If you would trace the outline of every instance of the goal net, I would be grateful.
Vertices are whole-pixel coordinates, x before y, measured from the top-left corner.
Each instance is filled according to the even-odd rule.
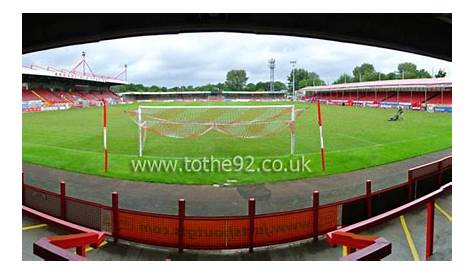
[[[294,154],[295,138],[295,123],[297,114],[294,105],[265,105],[263,106],[139,106],[137,110],[128,112],[138,126],[139,150],[139,156],[142,157],[147,134],[151,133],[166,137],[177,138],[193,138],[202,136],[212,131],[216,131],[231,137],[242,138],[260,138],[280,133],[285,130],[289,130],[290,140],[290,153]]]

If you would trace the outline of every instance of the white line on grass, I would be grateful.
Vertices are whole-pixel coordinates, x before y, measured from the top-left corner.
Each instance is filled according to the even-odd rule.
[[[389,142],[387,143],[362,146],[346,149],[327,151],[326,154],[330,154],[346,152],[361,150],[370,148],[375,147],[383,147],[389,145],[408,143],[414,141],[422,140],[435,139],[439,136],[435,135],[433,136],[425,137],[408,139],[401,141]],[[68,148],[57,146],[44,144],[32,143],[25,143],[30,145],[39,146],[59,149],[62,150],[73,151],[83,153],[99,154],[101,155],[104,153],[102,152],[87,150],[83,150]],[[281,158],[290,157],[286,154],[284,155],[254,156],[255,159],[264,159]],[[186,157],[171,157],[153,156],[149,156],[149,158],[158,159],[168,159],[177,160],[183,159]],[[308,153],[297,153],[293,156],[299,156],[303,155],[307,156],[314,155],[319,155],[321,152],[310,152]],[[133,158],[139,156],[136,154],[132,154],[110,153],[113,155],[120,156],[124,156]],[[201,159],[203,156],[189,156],[188,159]],[[215,157],[215,159],[227,159],[230,157],[221,156],[219,157]]]

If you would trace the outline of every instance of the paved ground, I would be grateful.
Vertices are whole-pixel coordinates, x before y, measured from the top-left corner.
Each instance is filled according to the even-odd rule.
[[[280,261],[285,260],[293,261],[302,260],[321,260],[325,261],[338,259],[342,254],[342,247],[330,248],[322,239],[316,243],[310,240],[293,244],[267,248],[257,248],[252,255],[247,250],[233,251],[198,251],[186,250],[181,254],[174,248],[163,248],[120,241],[118,243],[108,242],[97,250],[91,249],[87,252],[87,258],[91,260],[168,260],[202,260],[206,261],[229,260],[276,260]],[[410,247],[399,217],[362,233],[368,235],[379,235],[392,242],[392,253],[384,260],[409,261],[418,258],[424,261],[425,242],[426,210],[423,208],[411,211],[403,216],[409,236],[413,241],[414,247]],[[441,213],[440,209],[449,215],[451,214],[451,193],[436,200],[438,207],[435,212],[435,231],[434,254],[429,260],[451,260],[452,228],[451,221]],[[44,236],[64,234],[64,232],[48,226],[34,227],[38,222],[24,215],[23,220],[23,227],[29,229],[23,231],[23,260],[42,260],[31,253],[33,243]]]
[[[420,260],[425,260],[426,228],[426,223],[427,217],[426,208],[423,207],[416,210],[411,211],[403,216],[406,226],[408,232],[404,232],[401,218],[397,218],[364,232],[363,234],[372,235],[378,235],[384,237],[392,243],[392,254],[385,259],[398,261],[403,260],[415,260],[417,254]],[[434,253],[430,260],[438,260],[443,261],[448,260],[452,260],[452,222],[446,216],[441,213],[440,208],[451,217],[451,210],[452,196],[450,194],[440,197],[435,201],[440,209],[435,209],[435,216]],[[408,244],[407,233],[412,239],[414,247],[412,250]]]
[[[315,189],[320,191],[320,202],[323,204],[348,198],[365,193],[365,180],[371,178],[373,191],[406,181],[408,169],[423,164],[451,155],[451,148],[437,152],[385,165],[342,174],[295,181],[231,187],[191,186],[151,183],[112,179],[108,178],[81,174],[24,163],[23,168],[27,183],[40,186],[44,188],[58,192],[60,179],[66,182],[68,195],[86,200],[107,204],[111,204],[111,192],[115,191],[119,192],[121,208],[172,214],[177,214],[177,202],[179,198],[186,198],[186,213],[190,215],[210,216],[223,215],[247,215],[247,201],[251,196],[257,199],[257,213],[275,212],[300,208],[311,206],[312,193]]]

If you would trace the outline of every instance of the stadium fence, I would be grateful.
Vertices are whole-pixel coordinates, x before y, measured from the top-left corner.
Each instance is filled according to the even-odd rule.
[[[186,204],[184,199],[178,200],[178,214],[163,214],[123,209],[119,207],[119,196],[117,192],[112,193],[112,206],[77,199],[66,195],[66,186],[64,182],[60,182],[60,193],[54,193],[26,183],[23,176],[22,185],[23,205],[62,220],[103,232],[114,238],[146,244],[178,248],[180,252],[184,249],[208,249],[206,250],[248,248],[251,253],[255,247],[287,243],[312,238],[317,241],[318,236],[359,222],[409,203],[418,198],[430,193],[451,182],[452,170],[452,156],[434,162],[413,168],[408,170],[408,181],[388,188],[372,192],[370,179],[366,183],[366,194],[323,205],[319,205],[319,191],[313,191],[313,203],[311,207],[288,211],[262,214],[257,214],[255,207],[256,199],[250,198],[248,202],[248,214],[240,216],[230,216],[208,217],[186,215]]]

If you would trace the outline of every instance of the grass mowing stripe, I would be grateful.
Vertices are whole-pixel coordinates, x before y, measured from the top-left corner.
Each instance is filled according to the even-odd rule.
[[[340,153],[360,150],[364,150],[370,148],[377,147],[381,147],[396,144],[400,144],[409,143],[413,141],[424,140],[428,140],[436,138],[437,136],[432,137],[414,138],[402,141],[390,142],[383,144],[374,143],[373,145],[369,145],[352,148],[346,149],[337,150],[325,152],[326,154],[335,153]],[[60,146],[56,146],[44,144],[34,143],[26,143],[31,145],[47,147],[62,150],[91,153],[103,155],[103,151],[84,150],[68,148]],[[171,157],[149,156],[144,156],[145,158],[160,159],[182,160],[184,157]],[[273,156],[255,156],[254,159],[273,159],[286,157],[289,155],[277,155]],[[298,154],[294,154],[295,156],[310,155],[320,155],[320,151],[318,152],[302,153]],[[113,153],[116,155],[136,158],[138,156],[135,154],[127,154]],[[203,157],[196,156],[194,157],[185,157],[190,159],[199,159]],[[228,157],[215,157],[215,159],[228,159]]]

